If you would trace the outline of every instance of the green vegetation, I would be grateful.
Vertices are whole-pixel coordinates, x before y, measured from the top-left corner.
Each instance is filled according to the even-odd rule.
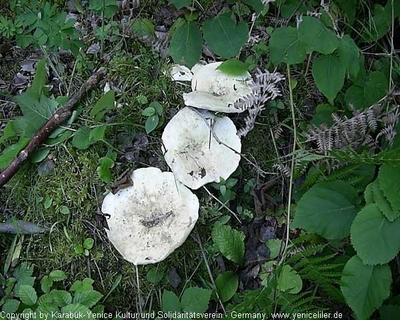
[[[390,320],[400,316],[399,270],[400,232],[400,153],[398,84],[400,75],[399,38],[400,2],[395,0],[368,1],[360,0],[307,1],[297,0],[237,0],[215,1],[170,0],[118,2],[114,0],[64,1],[14,0],[0,6],[0,170],[4,170],[59,107],[64,106],[90,75],[101,67],[107,69],[107,76],[81,100],[67,121],[58,127],[37,149],[26,163],[0,191],[0,222],[20,220],[48,227],[49,232],[44,234],[0,233],[0,310],[7,312],[83,312],[90,317],[97,313],[110,312],[114,318],[118,312],[176,312],[223,313],[228,318],[234,318],[235,312],[292,313],[328,312],[342,315],[342,319],[375,319]],[[200,200],[199,220],[186,242],[165,260],[155,265],[135,266],[124,260],[107,238],[107,217],[101,213],[102,200],[126,170],[152,166],[169,171],[163,157],[161,135],[166,124],[184,104],[182,94],[191,91],[190,84],[172,81],[169,73],[174,62],[191,68],[199,61],[225,61],[218,69],[231,76],[251,72],[253,93],[236,103],[243,113],[229,114],[242,140],[241,163],[232,176],[195,191]]]

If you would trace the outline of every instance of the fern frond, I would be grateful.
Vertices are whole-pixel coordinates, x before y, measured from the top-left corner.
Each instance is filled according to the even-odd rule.
[[[316,304],[317,297],[314,296],[311,291],[307,291],[296,295],[284,293],[280,293],[278,299],[278,303],[281,307],[280,311],[287,313],[303,313],[310,312],[323,311],[327,310],[327,308],[320,306]]]

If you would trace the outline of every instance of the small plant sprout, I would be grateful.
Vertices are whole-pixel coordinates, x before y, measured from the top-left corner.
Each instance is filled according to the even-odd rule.
[[[191,84],[192,86],[192,92],[183,94],[185,105],[208,110],[229,113],[239,113],[245,111],[234,107],[234,103],[240,99],[248,95],[252,92],[248,82],[251,78],[250,74],[246,71],[233,75],[219,69],[223,62],[216,62],[214,63],[208,64],[200,68],[197,67],[193,69],[194,73]]]
[[[206,184],[212,182],[219,182],[221,178],[226,179],[235,171],[239,164],[240,158],[241,144],[240,140],[236,134],[236,128],[232,121],[227,117],[218,117],[207,111],[201,112],[188,107],[185,107],[176,114],[166,126],[162,135],[163,144],[165,148],[164,153],[165,160],[172,170],[176,178],[191,189],[197,189]]]
[[[150,264],[162,261],[185,241],[193,228],[198,218],[199,203],[197,198],[191,191],[178,181],[176,181],[173,174],[169,172],[162,172],[157,168],[140,168],[132,172],[131,178],[133,185],[119,191],[115,194],[109,193],[103,201],[102,212],[109,215],[107,234],[111,242],[126,260],[136,265]]]

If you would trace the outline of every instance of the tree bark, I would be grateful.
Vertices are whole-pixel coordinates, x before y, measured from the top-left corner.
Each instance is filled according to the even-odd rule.
[[[58,109],[46,123],[36,134],[30,141],[26,147],[21,151],[19,153],[3,172],[0,173],[0,188],[2,188],[18,171],[40,144],[44,142],[52,132],[56,128],[70,117],[74,108],[76,105],[88,91],[92,90],[98,83],[101,80],[106,76],[106,68],[101,68],[94,73],[68,101],[64,106]]]

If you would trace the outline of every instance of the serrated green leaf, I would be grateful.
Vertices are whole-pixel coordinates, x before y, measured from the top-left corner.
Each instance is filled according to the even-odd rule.
[[[93,119],[94,116],[94,120],[98,122],[99,121],[103,118],[106,112],[113,109],[114,107],[115,98],[115,94],[113,90],[110,90],[101,97],[96,103],[90,113],[90,115]]]
[[[18,294],[18,295],[22,303],[28,306],[30,306],[34,305],[37,301],[37,295],[35,289],[30,285],[22,285],[19,287]]]
[[[203,26],[204,39],[215,53],[223,58],[227,59],[237,55],[243,45],[247,43],[249,31],[247,25],[243,20],[237,23],[232,19],[230,11],[219,15],[211,19],[204,21]]]
[[[145,124],[145,129],[147,134],[148,134],[155,130],[157,127],[159,123],[160,117],[156,114],[147,118]]]
[[[91,312],[89,308],[81,304],[69,304],[61,308],[61,314],[71,314],[76,315],[75,318],[84,319],[90,319]]]
[[[226,225],[215,224],[212,233],[212,238],[219,251],[228,259],[242,266],[244,257],[244,236],[241,232],[237,231]]]
[[[182,296],[181,300],[182,310],[188,312],[194,312],[203,313],[207,311],[211,295],[211,290],[209,290],[197,287],[190,287],[185,290]]]
[[[284,265],[280,271],[277,283],[277,287],[280,291],[287,292],[292,294],[296,294],[300,292],[302,288],[302,280],[298,273],[288,265]]]
[[[5,303],[2,306],[2,312],[7,313],[14,313],[17,311],[20,304],[20,301],[19,301],[15,299],[6,299]]]
[[[180,8],[186,7],[192,4],[192,0],[169,0],[169,3],[174,5],[177,9],[182,9]]]
[[[49,294],[51,295],[52,299],[53,302],[56,306],[61,307],[71,304],[72,300],[72,297],[70,293],[64,290],[57,290],[53,289]]]
[[[89,290],[85,291],[81,291],[76,293],[73,299],[73,303],[83,305],[89,308],[90,308],[96,304],[103,296],[100,292],[93,290]]]
[[[318,234],[330,240],[337,239],[342,239],[349,235],[351,225],[358,211],[357,205],[358,197],[356,190],[347,182],[338,180],[315,184],[309,191],[307,191],[299,201],[296,208],[295,217],[292,223],[292,227],[297,228],[302,228],[309,232]]]
[[[26,92],[14,98],[20,107],[24,117],[23,117],[26,126],[25,133],[26,136],[33,136],[50,118],[57,108],[59,104],[54,100],[46,97],[42,95],[38,100],[30,93]]]
[[[169,51],[175,63],[185,65],[190,68],[198,62],[200,58],[202,51],[202,46],[203,42],[202,38],[201,33],[198,26],[195,22],[191,21],[192,22],[186,22],[178,26],[172,36],[170,44]]]
[[[334,55],[323,55],[325,56],[320,56],[314,59],[313,64],[312,71],[313,77],[318,88],[328,99],[332,105],[337,94],[343,86],[346,72],[345,68],[338,57]]]
[[[221,274],[217,277],[215,281],[216,287],[219,297],[223,303],[231,299],[237,291],[239,282],[238,275],[232,271],[228,271]]]
[[[392,207],[396,218],[400,216],[400,171],[399,167],[393,167],[385,164],[380,167],[378,177],[379,185],[386,199],[388,200]]]
[[[338,49],[338,53],[340,61],[342,62],[351,77],[356,78],[360,70],[360,63],[361,55],[360,50],[354,41],[350,36],[346,35],[340,39]]]
[[[236,59],[229,59],[218,66],[217,69],[225,73],[226,74],[233,76],[242,76],[247,74],[247,65],[241,61]]]
[[[60,270],[55,270],[51,272],[50,272],[49,276],[52,281],[61,281],[66,279],[67,277],[67,276],[64,271]]]
[[[392,280],[391,272],[388,265],[374,266],[370,266],[364,265],[358,256],[353,256],[346,264],[343,271],[343,275],[341,279],[341,290],[346,301],[356,315],[359,320],[367,320],[374,311],[375,309],[379,308],[384,300],[389,297]]]
[[[90,133],[90,129],[88,127],[84,126],[80,127],[75,133],[71,142],[71,143],[75,148],[83,150],[88,148],[92,143],[89,138]]]
[[[368,204],[356,216],[351,227],[351,242],[364,264],[374,265],[387,263],[395,257],[400,249],[400,226],[400,218],[397,218],[395,221],[391,222],[387,220],[376,204]]]
[[[306,49],[306,53],[311,53],[309,52],[316,51],[325,54],[331,54],[338,47],[339,43],[338,39],[334,32],[327,28],[321,21],[314,17],[304,16],[298,30],[299,36],[299,40],[304,44]]]
[[[300,63],[304,61],[306,57],[306,52],[304,43],[300,41],[299,37],[298,30],[292,27],[282,27],[275,29],[271,36],[269,45],[270,49],[270,53],[271,61],[275,66],[282,62],[286,63],[290,65]]]
[[[40,283],[41,285],[41,289],[43,293],[47,293],[51,291],[50,290],[53,284],[53,280],[48,276],[45,276],[41,279]]]
[[[166,313],[167,312],[179,312],[182,310],[181,305],[179,301],[179,298],[173,292],[166,290],[163,291],[162,300],[162,311]]]
[[[386,218],[387,219],[391,222],[392,222],[397,218],[400,216],[400,212],[395,212],[381,189],[379,183],[379,179],[376,179],[372,184],[371,182],[373,194],[373,199],[376,204]]]

